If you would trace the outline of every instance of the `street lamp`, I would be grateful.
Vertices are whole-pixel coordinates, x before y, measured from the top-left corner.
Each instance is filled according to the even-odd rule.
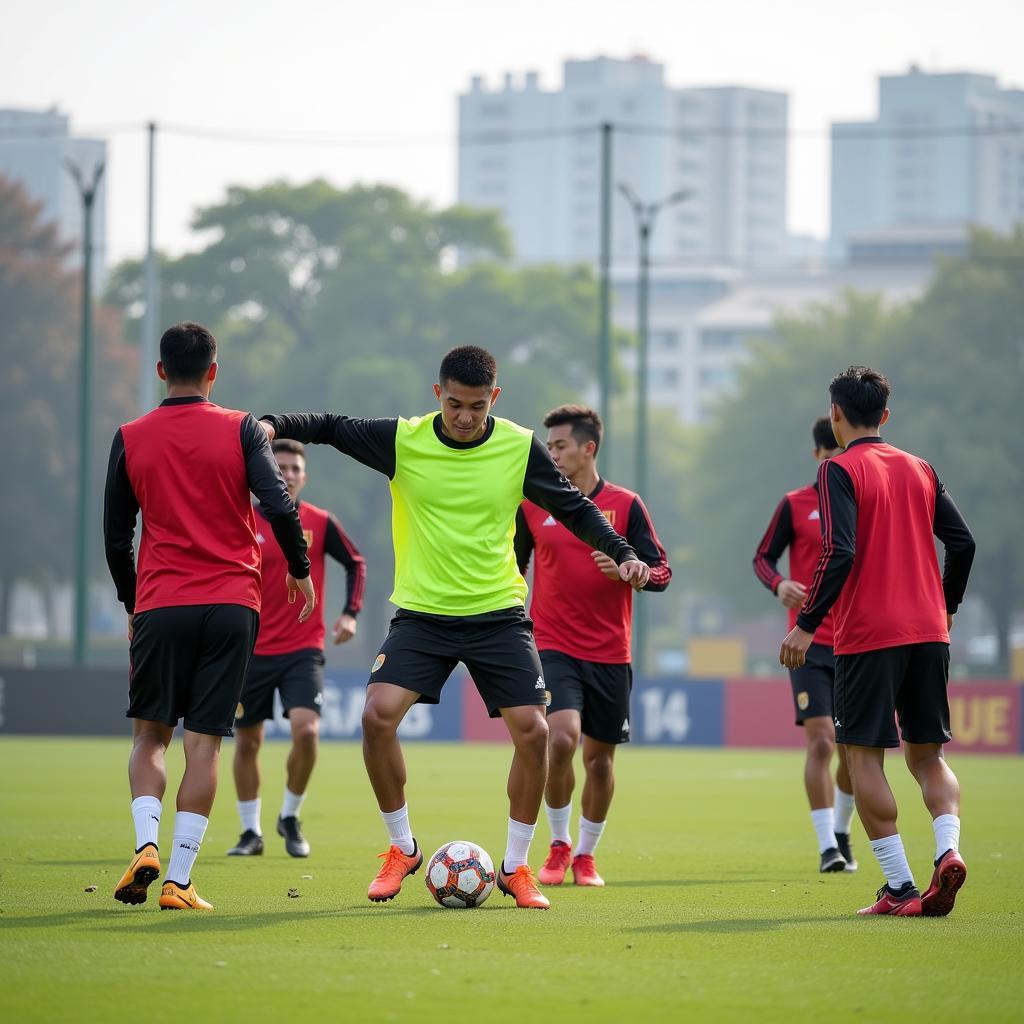
[[[65,161],[65,166],[73,178],[80,194],[83,208],[83,247],[80,384],[79,407],[79,444],[80,448],[76,537],[74,644],[74,663],[82,667],[86,661],[88,633],[88,514],[90,467],[92,322],[91,300],[93,235],[92,226],[93,206],[105,166],[102,161],[95,166],[90,180],[86,181],[80,168],[70,161]]]
[[[649,350],[648,314],[649,296],[650,240],[658,214],[663,210],[686,200],[692,195],[692,190],[680,190],[656,202],[644,204],[629,183],[619,183],[618,188],[633,210],[638,236],[638,252],[639,264],[637,302],[638,365],[635,452],[635,486],[642,499],[647,493],[647,457]],[[646,664],[646,623],[643,602],[638,602],[636,609],[635,643],[637,670],[643,674]]]

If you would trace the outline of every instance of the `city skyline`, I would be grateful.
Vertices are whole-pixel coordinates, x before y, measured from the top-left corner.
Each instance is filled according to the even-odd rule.
[[[249,31],[240,38],[236,24],[214,24],[195,0],[187,0],[155,27],[124,0],[105,0],[87,11],[65,0],[45,0],[6,13],[7,31],[0,43],[0,106],[41,110],[56,106],[71,116],[72,133],[108,139],[110,156],[109,264],[142,252],[145,235],[145,122],[210,129],[234,140],[160,131],[158,150],[157,243],[173,253],[196,244],[187,224],[194,208],[222,199],[227,184],[325,177],[341,187],[361,180],[390,182],[436,204],[450,203],[456,197],[457,97],[475,74],[493,85],[508,72],[538,71],[544,89],[558,88],[564,59],[645,54],[664,65],[672,88],[737,85],[783,91],[790,99],[788,229],[825,238],[829,225],[829,134],[832,121],[875,118],[878,74],[905,72],[912,62],[931,70],[966,70],[995,75],[1003,87],[1021,86],[1022,70],[1015,42],[1024,30],[1024,12],[1016,5],[996,0],[979,0],[967,25],[957,4],[910,0],[900,6],[790,0],[767,10],[758,5],[724,1],[710,11],[688,12],[645,0],[631,4],[628,24],[615,3],[574,4],[525,2],[504,14],[490,6],[451,0],[426,11],[406,0],[391,3],[372,23],[354,3],[298,3],[290,8],[294,21],[282,25],[277,5],[256,2],[247,9]],[[344,137],[347,145],[315,146],[310,136]],[[258,146],[238,137],[279,132]]]

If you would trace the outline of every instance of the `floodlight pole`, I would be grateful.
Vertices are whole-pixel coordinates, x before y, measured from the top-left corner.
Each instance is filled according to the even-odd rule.
[[[599,404],[604,426],[601,454],[603,469],[606,475],[610,473],[612,440],[610,428],[613,366],[612,353],[610,312],[611,298],[610,270],[612,237],[612,168],[613,124],[604,121],[601,125],[601,197],[599,275]]]
[[[94,167],[91,180],[87,182],[78,166],[70,162],[65,163],[79,191],[83,210],[83,238],[81,336],[81,358],[79,378],[79,462],[76,531],[74,639],[73,656],[75,665],[82,667],[86,662],[88,642],[88,523],[91,442],[92,304],[93,206],[105,167],[102,161]]]
[[[648,458],[649,332],[649,295],[650,241],[658,214],[664,209],[682,202],[692,194],[689,190],[679,191],[655,203],[644,204],[629,184],[619,183],[619,190],[629,203],[634,213],[638,237],[637,332],[638,341],[637,368],[637,397],[634,476],[636,492],[646,500],[648,479]],[[639,675],[645,673],[647,661],[646,640],[646,617],[644,602],[640,601],[635,606],[634,633],[634,659]]]
[[[155,364],[157,360],[157,342],[159,311],[159,290],[157,262],[154,243],[155,189],[155,147],[157,124],[151,121],[148,125],[147,225],[146,250],[144,270],[144,296],[145,308],[140,347],[139,372],[139,414],[143,415],[152,409],[156,402]]]

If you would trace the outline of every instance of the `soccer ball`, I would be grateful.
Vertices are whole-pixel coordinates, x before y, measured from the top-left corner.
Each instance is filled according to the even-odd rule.
[[[426,874],[426,887],[440,906],[451,908],[470,908],[479,906],[486,900],[493,888],[495,880],[493,865],[489,855],[478,845],[468,841],[454,841],[445,844],[431,857]]]

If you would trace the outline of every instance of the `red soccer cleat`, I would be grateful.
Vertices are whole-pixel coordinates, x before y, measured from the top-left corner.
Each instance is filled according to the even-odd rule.
[[[573,859],[572,868],[575,886],[587,886],[602,887],[606,884],[597,871],[594,856],[590,854],[581,854]]]
[[[385,861],[368,889],[368,899],[375,902],[383,902],[393,899],[399,892],[406,876],[416,873],[423,861],[423,856],[417,844],[412,855],[406,855],[398,845],[391,845],[387,851],[379,856]]]
[[[922,912],[922,904],[920,892],[908,881],[899,891],[895,892],[886,884],[881,887],[876,894],[876,902],[869,907],[863,908],[856,912],[860,915],[920,916]]]
[[[966,880],[967,871],[965,863],[957,850],[949,849],[939,860],[936,866],[929,886],[922,897],[922,912],[924,916],[947,916],[953,909],[957,893]]]
[[[538,874],[538,880],[545,885],[559,885],[563,883],[566,872],[569,867],[571,858],[571,845],[562,841],[555,841],[551,843],[548,855]]]

